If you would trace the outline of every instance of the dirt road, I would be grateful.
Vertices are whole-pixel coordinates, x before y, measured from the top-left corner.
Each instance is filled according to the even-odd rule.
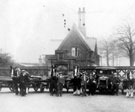
[[[74,96],[70,93],[64,93],[62,97],[50,96],[49,93],[36,93],[32,92],[30,93],[25,97],[17,96],[14,94],[9,92],[9,90],[6,90],[6,89],[0,92],[0,112],[135,112],[135,98],[126,98],[126,97],[122,95],[118,96],[104,95],[99,95],[83,97],[81,96]]]

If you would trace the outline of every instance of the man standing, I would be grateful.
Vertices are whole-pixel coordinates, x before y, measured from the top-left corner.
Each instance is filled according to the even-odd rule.
[[[50,89],[50,95],[53,95],[54,93],[57,94],[57,83],[56,70],[54,69],[51,74],[51,77],[49,83],[50,81],[50,86],[49,91]]]
[[[65,84],[65,80],[63,75],[60,73],[58,77],[58,84],[57,82],[58,88],[58,96],[62,96],[63,85]]]
[[[85,71],[82,75],[81,80],[82,94],[84,96],[86,96],[87,83],[86,78],[86,74]]]
[[[76,92],[77,90],[77,95],[80,95],[81,85],[81,77],[82,76],[78,75],[76,81],[77,88]]]
[[[81,82],[81,78],[79,74],[79,70],[77,66],[75,66],[74,73],[74,77],[73,82],[74,90],[73,95],[80,95]]]

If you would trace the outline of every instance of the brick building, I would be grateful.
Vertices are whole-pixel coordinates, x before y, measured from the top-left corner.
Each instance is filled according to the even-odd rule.
[[[56,50],[54,55],[46,55],[46,64],[49,65],[55,65],[57,68],[58,69],[72,70],[76,65],[79,66],[90,66],[99,65],[99,57],[97,47],[97,42],[95,38],[91,38],[86,36],[85,19],[85,9],[83,8],[82,12],[80,8],[79,7],[78,15],[79,19],[78,28],[74,23],[73,25],[67,36],[64,39]]]

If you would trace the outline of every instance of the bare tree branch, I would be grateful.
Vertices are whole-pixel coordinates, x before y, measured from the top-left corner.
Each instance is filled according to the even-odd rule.
[[[135,38],[134,40],[135,34],[135,30],[132,25],[128,24],[126,24],[121,27],[120,28],[117,32],[118,32],[117,35],[118,35],[117,39],[118,41],[118,45],[119,49],[123,50],[124,52],[125,50],[125,54],[127,54],[129,58],[130,62],[130,66],[133,66],[134,62],[135,48]]]

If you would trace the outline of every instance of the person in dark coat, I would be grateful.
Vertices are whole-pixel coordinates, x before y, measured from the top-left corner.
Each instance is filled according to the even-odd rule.
[[[56,74],[56,69],[52,64],[51,71],[51,76],[49,80],[49,87],[50,95],[54,96],[52,95],[55,94],[57,95],[57,79],[58,81]]]
[[[52,97],[55,93],[57,96],[57,84],[58,78],[54,75],[55,76],[51,76],[50,81],[50,95],[52,95]]]
[[[89,78],[88,84],[88,88],[89,92],[88,90],[88,95],[94,95],[96,91],[96,79],[95,81],[91,75]]]
[[[118,95],[119,89],[120,80],[115,74],[115,76],[112,81],[113,81],[113,93],[117,95]]]
[[[26,84],[25,86],[26,83],[24,73],[23,72],[20,74],[19,81],[20,94],[22,96],[26,95]]]
[[[65,79],[63,75],[61,74],[59,74],[58,79],[57,85],[58,87],[58,96],[62,96],[63,85],[65,84]]]
[[[73,83],[73,90],[74,94],[73,92],[74,95],[77,89],[77,77],[75,75],[72,81]]]
[[[76,91],[72,94],[76,95],[80,95],[81,87],[81,76],[79,75],[78,74],[75,81]]]

